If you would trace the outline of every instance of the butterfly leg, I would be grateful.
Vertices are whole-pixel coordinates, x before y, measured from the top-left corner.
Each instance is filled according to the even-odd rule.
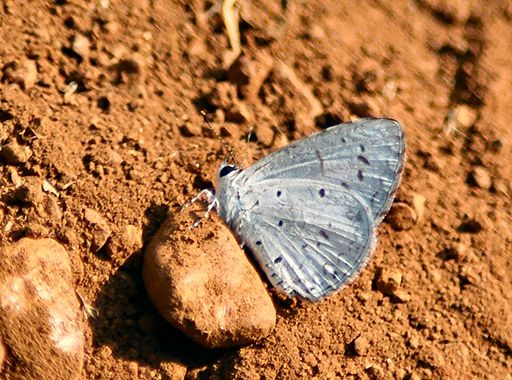
[[[208,189],[205,189],[201,191],[189,201],[182,206],[181,211],[190,206],[196,202],[203,197],[205,197],[208,205],[205,213],[203,218],[200,218],[194,222],[193,227],[197,227],[202,219],[205,218],[208,218],[211,212],[215,208],[216,210],[219,206],[219,202],[212,191]]]

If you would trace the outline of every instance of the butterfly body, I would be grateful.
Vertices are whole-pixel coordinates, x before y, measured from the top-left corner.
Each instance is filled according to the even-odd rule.
[[[237,236],[250,250],[273,286],[290,297],[298,297],[310,300],[318,300],[330,294],[354,277],[368,260],[375,244],[375,230],[389,208],[399,182],[404,160],[405,143],[401,127],[396,121],[385,119],[362,119],[356,122],[338,125],[291,144],[261,159],[245,170],[223,162],[219,169],[216,193],[219,214]]]

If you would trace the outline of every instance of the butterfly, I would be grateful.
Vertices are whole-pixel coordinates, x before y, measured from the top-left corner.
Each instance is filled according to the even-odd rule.
[[[242,243],[247,246],[272,285],[287,296],[316,301],[328,296],[355,277],[368,261],[376,243],[376,229],[390,208],[400,180],[405,158],[405,141],[403,129],[396,120],[382,119],[365,119],[337,125],[290,144],[257,161],[245,170],[226,162],[220,164],[215,195],[210,192],[210,210],[215,207],[220,216]]]

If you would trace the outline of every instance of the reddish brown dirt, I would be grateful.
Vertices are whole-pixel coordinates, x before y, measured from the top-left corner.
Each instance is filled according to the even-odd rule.
[[[101,8],[101,1],[66,0],[21,2],[5,0],[0,11],[1,39],[0,142],[15,140],[33,154],[24,163],[0,164],[2,241],[15,240],[23,236],[51,236],[67,246],[75,266],[77,291],[97,309],[98,317],[89,321],[83,379],[136,378],[166,378],[187,368],[189,378],[400,378],[512,378],[512,240],[511,227],[512,135],[512,4],[507,1],[452,2],[453,10],[436,7],[437,1],[290,2],[287,12],[270,3],[251,10],[242,24],[242,45],[247,58],[263,68],[263,55],[286,64],[303,84],[302,91],[273,72],[254,94],[245,94],[227,78],[241,85],[240,78],[223,70],[223,56],[230,46],[222,23],[217,16],[205,21],[198,16],[209,4],[155,0],[111,1],[108,9]],[[409,203],[414,193],[427,197],[425,215],[411,230],[395,231],[387,222],[381,227],[379,245],[368,267],[355,282],[324,302],[291,308],[278,302],[278,325],[270,338],[249,347],[219,351],[202,349],[165,323],[150,304],[141,281],[141,251],[122,251],[113,241],[94,254],[89,247],[92,231],[82,215],[85,206],[101,213],[113,231],[112,241],[127,224],[139,226],[147,243],[166,215],[213,180],[218,163],[225,157],[219,141],[205,128],[199,110],[205,108],[217,126],[225,119],[224,133],[238,155],[251,161],[280,146],[283,138],[290,140],[352,116],[388,116],[400,120],[406,129],[408,160],[398,198]],[[64,219],[38,218],[33,208],[8,196],[20,177],[23,183],[28,175],[47,180],[60,192],[59,204]],[[395,268],[404,276],[401,287],[411,295],[408,302],[398,303],[374,289],[378,268]],[[451,111],[464,104],[476,112],[476,122],[447,133]],[[312,119],[307,92],[321,103],[322,116]],[[82,34],[90,43],[89,49],[72,50],[72,40]],[[471,178],[471,171],[481,166],[491,181]],[[63,96],[66,86],[73,81],[79,85],[75,94]],[[38,73],[23,68],[27,59],[34,61]],[[273,137],[273,125],[285,134],[279,141]],[[251,127],[257,128],[250,143],[244,141]]]

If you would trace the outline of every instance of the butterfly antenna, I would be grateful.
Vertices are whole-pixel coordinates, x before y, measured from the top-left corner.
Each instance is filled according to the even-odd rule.
[[[235,155],[234,151],[232,147],[220,134],[211,124],[208,119],[205,111],[201,110],[200,112],[209,128],[220,141],[222,145],[225,149],[229,158],[233,164],[238,165]]]

